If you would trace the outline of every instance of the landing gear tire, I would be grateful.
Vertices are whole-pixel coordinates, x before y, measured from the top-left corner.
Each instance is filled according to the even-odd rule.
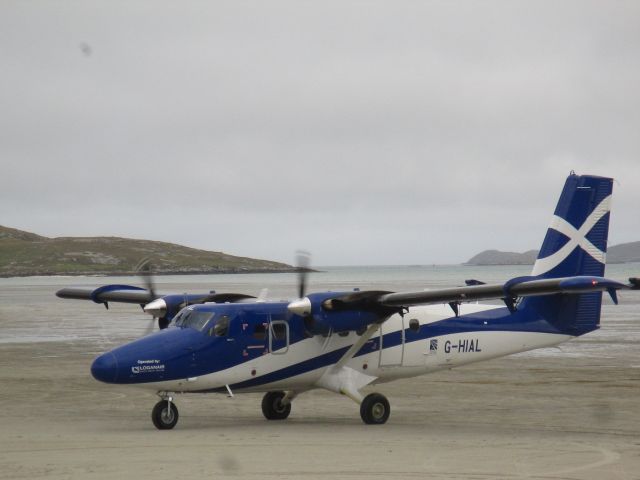
[[[161,430],[168,430],[174,428],[178,421],[179,416],[177,407],[173,403],[166,400],[162,400],[154,406],[151,416],[152,420],[155,427]]]
[[[386,397],[380,394],[372,393],[365,397],[361,404],[360,411],[361,418],[365,424],[384,424],[388,420],[390,413],[390,405]]]
[[[286,393],[282,391],[275,391],[273,392],[269,392],[264,395],[262,402],[262,411],[265,418],[269,420],[283,420],[287,418],[291,411],[291,403],[283,404],[282,401]]]

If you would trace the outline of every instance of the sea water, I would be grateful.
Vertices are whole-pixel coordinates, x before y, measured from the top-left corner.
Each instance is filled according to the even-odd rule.
[[[144,285],[139,278],[98,276],[70,277],[55,276],[0,279],[0,345],[11,343],[68,342],[85,342],[97,351],[103,351],[116,345],[139,337],[157,328],[150,317],[142,312],[139,306],[128,304],[111,304],[108,311],[101,305],[87,301],[58,299],[54,294],[58,289],[70,286],[95,287],[110,283]],[[308,292],[321,291],[343,292],[354,290],[416,291],[464,285],[465,279],[474,279],[489,283],[501,283],[511,278],[530,274],[531,266],[483,266],[439,265],[419,266],[402,266],[315,267],[320,271],[308,274]],[[621,291],[619,305],[615,306],[608,296],[604,295],[601,329],[552,349],[543,349],[521,354],[531,356],[585,356],[594,358],[624,356],[640,368],[640,292]],[[154,278],[158,293],[206,293],[212,291],[242,293],[277,300],[294,299],[297,294],[298,275],[291,273],[268,274],[165,275]],[[640,263],[607,266],[606,277],[626,282],[629,277],[640,276]]]

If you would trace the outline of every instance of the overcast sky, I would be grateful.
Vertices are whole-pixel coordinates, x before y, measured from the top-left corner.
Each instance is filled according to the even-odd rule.
[[[519,251],[539,247],[564,180],[570,171],[616,177],[610,244],[640,240],[640,1],[420,2],[383,1],[201,2],[27,2],[6,0],[0,3],[0,224],[51,236],[111,235],[160,240],[235,254],[292,262],[296,248],[311,250],[316,265],[461,263],[485,248]]]

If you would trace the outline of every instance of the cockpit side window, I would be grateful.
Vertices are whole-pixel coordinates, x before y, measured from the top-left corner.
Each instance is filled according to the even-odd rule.
[[[229,317],[226,315],[222,315],[218,320],[216,324],[210,330],[209,335],[212,336],[222,337],[227,335],[228,330],[229,326]]]

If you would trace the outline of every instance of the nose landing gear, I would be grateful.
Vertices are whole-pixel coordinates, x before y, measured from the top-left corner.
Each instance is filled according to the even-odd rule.
[[[155,427],[161,430],[173,429],[177,423],[179,418],[178,409],[172,401],[172,396],[168,396],[157,403],[154,407],[151,415],[152,421]]]

